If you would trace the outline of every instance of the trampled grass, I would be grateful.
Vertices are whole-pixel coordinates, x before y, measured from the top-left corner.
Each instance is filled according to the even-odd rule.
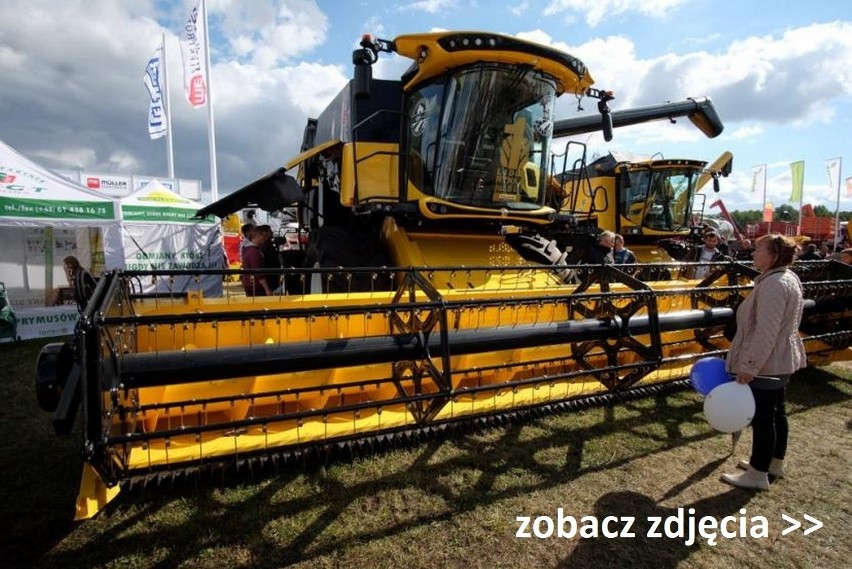
[[[0,345],[4,371],[0,391],[5,407],[0,417],[0,439],[4,446],[0,467],[4,497],[0,511],[0,566],[85,567],[520,567],[572,567],[629,565],[633,567],[847,567],[852,535],[852,369],[838,366],[805,370],[796,377],[790,391],[791,439],[787,478],[774,484],[770,492],[754,493],[727,487],[717,477],[734,468],[729,436],[714,433],[703,419],[700,395],[684,392],[510,424],[502,427],[436,438],[407,447],[358,455],[351,459],[288,466],[270,475],[217,476],[125,493],[91,521],[73,523],[73,508],[80,476],[79,433],[60,440],[53,434],[48,415],[37,409],[31,380],[39,342],[16,346]],[[588,537],[517,538],[518,516],[530,516],[532,528],[546,534],[548,516],[557,522],[560,508],[590,534],[591,518],[618,517],[607,529],[621,531],[624,518],[636,518],[629,537]],[[688,508],[695,508],[694,518],[735,516],[729,529],[746,537],[698,537],[687,546],[688,537],[650,537],[651,518],[660,517],[674,530],[679,507],[688,526]],[[782,513],[802,521],[804,513],[823,521],[824,527],[805,536],[802,532],[810,523],[786,535]],[[768,537],[750,537],[756,525],[755,515],[767,519]],[[745,433],[735,458],[746,457],[751,438]]]

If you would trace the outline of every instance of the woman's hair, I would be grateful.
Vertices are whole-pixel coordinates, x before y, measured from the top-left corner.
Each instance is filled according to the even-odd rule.
[[[767,250],[775,256],[775,260],[769,269],[771,269],[792,264],[798,246],[792,238],[778,234],[768,234],[757,238],[756,245],[766,242]]]
[[[79,260],[74,256],[68,256],[63,259],[63,265],[71,268],[72,272],[76,272],[81,266]]]

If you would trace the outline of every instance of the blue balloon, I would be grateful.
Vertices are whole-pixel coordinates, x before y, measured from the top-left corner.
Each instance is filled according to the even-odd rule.
[[[703,395],[707,395],[716,387],[727,382],[732,381],[732,377],[725,371],[725,360],[718,357],[708,357],[698,360],[692,367],[690,373],[690,382],[694,389]]]

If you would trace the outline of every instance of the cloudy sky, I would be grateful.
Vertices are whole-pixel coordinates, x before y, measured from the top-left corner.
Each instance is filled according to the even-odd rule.
[[[473,29],[500,32],[556,46],[584,60],[599,88],[615,91],[614,110],[701,95],[711,96],[727,128],[718,139],[706,139],[686,121],[620,128],[609,145],[596,135],[585,139],[596,153],[613,150],[711,161],[725,149],[734,153],[734,173],[722,183],[722,196],[730,209],[760,209],[762,192],[751,193],[753,166],[768,164],[768,198],[777,208],[791,195],[789,162],[805,159],[805,202],[834,208],[836,196],[829,192],[825,160],[843,157],[842,179],[852,176],[852,3],[833,0],[801,2],[712,0],[208,0],[219,190],[222,196],[277,168],[298,152],[306,119],[318,114],[351,76],[351,52],[363,32],[386,38],[438,29]],[[166,139],[150,140],[147,133],[148,98],[142,80],[145,65],[165,32],[169,72],[176,176],[201,179],[206,190],[210,181],[206,109],[192,109],[183,97],[178,36],[195,0],[0,0],[0,139],[31,158],[50,167],[120,174],[166,175]],[[396,77],[408,63],[387,57],[377,68],[378,77]],[[557,107],[562,119],[576,114],[576,101],[565,99]],[[842,191],[841,209],[852,210],[852,199]]]

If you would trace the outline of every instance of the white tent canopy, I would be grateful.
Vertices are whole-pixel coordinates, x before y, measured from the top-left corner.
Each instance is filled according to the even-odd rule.
[[[103,224],[116,220],[114,203],[110,198],[98,195],[50,170],[32,162],[0,140],[0,221],[4,225],[28,226],[49,224],[55,227],[78,227],[82,225]]]
[[[220,224],[208,218],[198,219],[194,216],[203,205],[172,192],[156,180],[152,180],[149,184],[120,200],[121,223],[109,228],[106,235],[106,264],[108,269],[116,268],[145,271],[156,270],[186,270],[199,271],[224,268],[224,251]],[[222,275],[203,275],[198,277],[184,276],[173,279],[166,277],[145,280],[142,284],[144,292],[182,292],[200,287],[207,296],[218,296],[222,294]],[[197,277],[200,284],[194,284]]]
[[[42,305],[55,283],[66,284],[62,266],[62,258],[74,254],[86,268],[104,261],[96,253],[102,248],[103,230],[117,222],[115,202],[108,197],[99,195],[30,160],[0,140],[0,241],[4,245],[0,249],[0,282],[5,282],[11,302],[20,305]]]

